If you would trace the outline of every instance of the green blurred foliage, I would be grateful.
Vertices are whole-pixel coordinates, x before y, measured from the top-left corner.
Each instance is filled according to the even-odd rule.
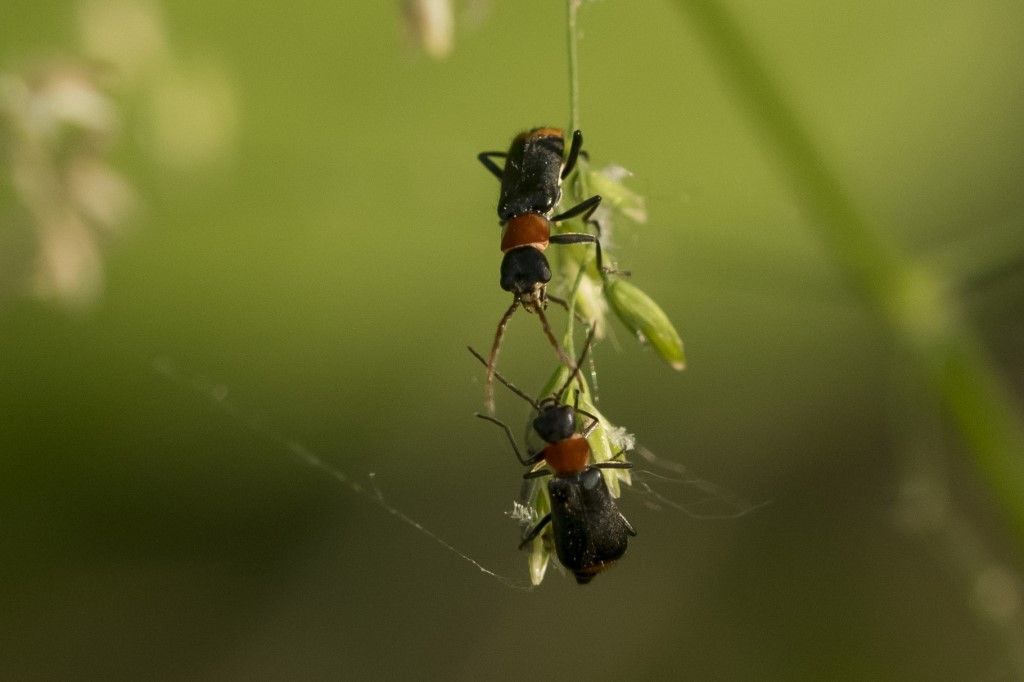
[[[381,677],[520,677],[793,679],[1008,678],[1021,672],[1020,553],[925,393],[908,380],[884,333],[833,271],[770,155],[679,14],[667,3],[596,2],[581,12],[582,125],[594,164],[619,163],[636,174],[629,185],[647,198],[648,224],[618,229],[616,260],[685,333],[688,369],[673,373],[651,352],[638,352],[625,331],[596,349],[601,411],[662,456],[764,507],[737,519],[696,519],[627,489],[620,505],[640,533],[619,565],[583,589],[553,573],[532,595],[510,590],[377,506],[289,454],[294,440],[363,483],[370,471],[387,500],[490,569],[526,580],[526,554],[516,552],[516,524],[506,518],[522,472],[496,431],[472,418],[483,397],[482,372],[462,347],[487,345],[509,297],[497,287],[496,183],[473,158],[527,127],[568,123],[563,13],[560,3],[495,0],[479,27],[458,23],[454,52],[443,62],[430,61],[405,43],[396,3],[163,3],[159,8],[173,70],[155,69],[134,87],[117,91],[124,127],[109,162],[130,180],[142,206],[129,231],[104,247],[104,292],[91,308],[78,311],[6,292],[0,299],[0,632],[3,678],[266,679]],[[1024,273],[985,280],[1024,250],[1024,80],[1020,47],[1024,10],[1018,3],[870,2],[729,3],[864,211],[918,258],[939,268],[953,289],[984,279],[962,295],[968,315],[1020,396],[1024,371]],[[8,0],[0,27],[0,72],[40,57],[81,54],[78,4]],[[552,370],[552,355],[531,318],[511,323],[500,369],[535,395]],[[6,167],[0,170],[0,231],[17,210]],[[521,400],[499,394],[499,414],[518,425],[526,418]],[[195,140],[227,140],[214,155],[174,153]],[[700,497],[690,486],[661,490],[686,504]],[[180,369],[183,383],[154,370],[154,358]],[[225,394],[245,415],[238,420],[211,396]],[[226,127],[199,125],[220,114]]]

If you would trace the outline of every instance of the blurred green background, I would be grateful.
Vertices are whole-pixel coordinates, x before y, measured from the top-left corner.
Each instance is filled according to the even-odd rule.
[[[427,58],[406,39],[398,3],[64,2],[7,0],[0,25],[0,72],[23,75],[56,63],[120,60],[122,74],[98,68],[97,86],[117,113],[95,155],[130,188],[132,206],[115,230],[92,228],[99,264],[55,295],[39,288],[40,229],[19,188],[19,134],[5,131],[0,172],[0,443],[0,677],[139,679],[551,678],[556,679],[1011,679],[1024,674],[1020,545],[964,454],[963,446],[876,320],[834,270],[765,143],[673,3],[608,0],[585,5],[580,19],[582,126],[594,163],[620,163],[636,174],[629,184],[647,197],[650,221],[638,227],[619,220],[617,260],[669,312],[686,342],[689,368],[676,374],[623,333],[596,349],[602,410],[655,452],[759,507],[737,518],[695,518],[626,489],[620,506],[640,532],[620,564],[583,589],[553,569],[533,593],[510,590],[360,494],[293,457],[287,443],[298,443],[365,486],[370,471],[387,501],[496,573],[528,580],[509,511],[521,474],[499,433],[471,416],[482,405],[482,373],[463,346],[486,346],[509,297],[497,287],[496,181],[473,158],[527,127],[568,123],[564,5],[536,0],[457,3],[454,52],[444,62]],[[1003,268],[1024,252],[1023,6],[1015,2],[869,2],[726,2],[867,216],[946,280],[1019,399],[1024,386],[1024,271]],[[501,368],[531,393],[540,389],[553,363],[533,320],[512,321]],[[661,493],[695,511],[696,488],[652,481]],[[527,415],[517,400],[499,393],[499,413],[519,425]]]

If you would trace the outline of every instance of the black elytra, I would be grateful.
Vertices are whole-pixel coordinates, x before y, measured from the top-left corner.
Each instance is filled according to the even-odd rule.
[[[516,136],[507,153],[505,165],[501,177],[501,187],[497,211],[501,222],[528,212],[550,214],[561,197],[561,182],[567,172],[563,174],[564,142],[561,129],[536,129]]]
[[[569,476],[555,476],[548,483],[551,506],[550,518],[556,552],[560,562],[573,573],[578,584],[587,584],[598,573],[623,556],[627,549],[628,537],[637,534],[618,509],[599,469],[590,466],[582,472]]]

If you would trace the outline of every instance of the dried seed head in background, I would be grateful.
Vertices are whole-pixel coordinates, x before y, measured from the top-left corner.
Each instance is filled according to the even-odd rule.
[[[103,253],[128,226],[142,204],[130,181],[112,164],[113,151],[128,138],[122,130],[129,127],[141,129],[130,138],[141,140],[141,148],[162,170],[193,173],[231,158],[238,121],[234,84],[215,58],[181,60],[174,58],[157,4],[144,0],[88,0],[79,4],[77,18],[81,48],[47,60],[20,59],[16,66],[0,68],[0,199],[0,296],[34,296],[77,309],[87,308],[101,295],[103,287]],[[144,103],[138,117],[126,125],[123,104],[130,100]]]
[[[0,218],[11,226],[0,243],[8,273],[0,286],[80,308],[93,302],[103,288],[101,249],[106,240],[123,229],[136,204],[135,194],[125,179],[111,166],[107,158],[121,127],[117,107],[100,82],[98,70],[71,60],[42,63],[18,73],[0,73],[0,132],[6,157],[1,161],[14,195],[12,205]]]

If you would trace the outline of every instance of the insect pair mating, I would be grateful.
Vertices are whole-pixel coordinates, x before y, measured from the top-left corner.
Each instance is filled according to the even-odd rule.
[[[550,524],[557,557],[582,585],[625,554],[628,537],[636,533],[618,509],[600,470],[632,467],[625,461],[592,462],[588,439],[600,423],[599,418],[579,407],[579,389],[571,406],[562,402],[592,345],[594,333],[592,326],[581,355],[575,363],[567,356],[553,334],[544,312],[549,299],[569,310],[568,303],[546,292],[552,273],[544,252],[550,244],[594,244],[597,268],[603,273],[600,226],[592,216],[602,200],[599,194],[555,215],[563,182],[575,168],[582,151],[582,132],[575,130],[566,155],[563,130],[543,126],[516,135],[507,152],[482,152],[477,156],[483,165],[502,182],[497,211],[502,226],[500,288],[513,294],[513,302],[500,319],[487,360],[470,347],[469,351],[487,368],[486,405],[489,414],[476,416],[502,427],[520,463],[530,468],[523,478],[551,476],[547,486],[551,510],[524,535],[520,549],[535,540]],[[497,372],[495,366],[505,328],[519,306],[537,315],[545,335],[563,363],[571,370],[560,390],[539,400],[532,399]],[[547,443],[543,449],[522,454],[508,425],[494,417],[494,377],[534,408],[533,430]],[[552,234],[554,225],[579,216],[596,234],[570,232]],[[587,417],[587,423],[577,430],[577,419]],[[495,158],[505,159],[503,167],[496,164]],[[534,468],[543,461],[545,468]]]

